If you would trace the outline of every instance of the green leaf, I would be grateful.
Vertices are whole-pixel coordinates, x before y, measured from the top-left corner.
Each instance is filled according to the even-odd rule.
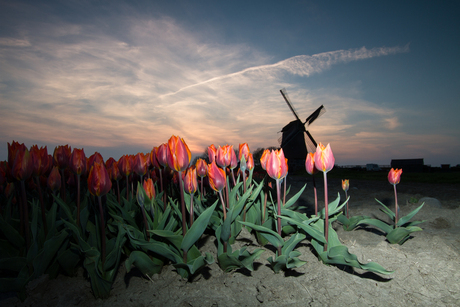
[[[276,232],[263,226],[257,225],[252,223],[239,221],[239,223],[248,226],[253,229],[257,231],[271,243],[274,247],[278,248],[283,246],[284,242],[283,238]]]
[[[10,243],[20,249],[25,247],[25,243],[24,238],[20,235],[18,231],[4,220],[2,215],[0,215],[0,231],[3,233]]]
[[[298,193],[297,193],[287,201],[284,207],[286,209],[290,207],[295,203],[296,203],[298,199],[302,194],[305,189],[307,184],[305,184],[299,191]]]
[[[366,224],[374,226],[380,229],[387,234],[393,230],[393,226],[391,226],[382,221],[375,219],[363,219],[357,223],[357,225]]]
[[[282,254],[289,255],[300,241],[304,240],[306,237],[305,235],[300,233],[296,233],[296,234],[291,236],[284,244],[282,248]]]
[[[390,218],[391,219],[394,221],[395,219],[395,213],[393,212],[386,206],[381,202],[379,200],[375,199],[380,205],[384,207],[385,208],[380,210],[387,214]]]
[[[303,222],[300,222],[296,220],[289,217],[283,216],[279,216],[283,219],[286,220],[291,223],[296,225],[309,234],[314,239],[323,243],[327,243],[326,242],[323,232],[319,231],[313,227],[308,224],[308,220]]]
[[[423,202],[420,206],[407,215],[399,219],[398,223],[396,224],[399,226],[404,226],[414,215],[418,213],[419,210],[423,207],[424,203]]]
[[[196,220],[190,228],[183,239],[181,246],[182,250],[188,251],[193,244],[199,239],[205,230],[218,202],[217,199],[214,204],[203,212]]]
[[[145,253],[141,251],[132,251],[129,257],[125,262],[125,267],[129,273],[132,265],[139,269],[144,275],[150,276],[154,274],[158,274],[161,272],[163,265],[163,261],[153,257],[151,258]]]
[[[402,245],[409,237],[410,233],[418,231],[422,231],[422,229],[418,227],[414,226],[409,226],[411,227],[399,227],[392,230],[388,233],[386,237],[388,241],[392,244],[398,244]]]

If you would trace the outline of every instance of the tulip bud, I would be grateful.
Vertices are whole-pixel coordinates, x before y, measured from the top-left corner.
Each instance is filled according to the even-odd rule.
[[[349,190],[349,180],[347,179],[343,180],[342,181],[342,188],[344,192],[345,190],[345,192]]]
[[[71,146],[70,148],[68,144],[64,146],[57,146],[54,151],[53,158],[54,156],[54,164],[61,170],[65,169],[68,167],[71,154]]]
[[[29,179],[32,174],[33,170],[32,159],[29,152],[25,146],[18,148],[14,161],[12,169],[12,176],[18,180],[25,180]]]
[[[217,150],[214,144],[213,144],[208,147],[208,157],[209,163],[211,163],[215,161],[217,154]]]
[[[197,172],[197,175],[201,177],[205,177],[207,173],[207,165],[205,161],[203,159],[199,158],[195,164]]]
[[[47,184],[51,191],[54,192],[60,189],[61,187],[61,176],[60,174],[57,166],[54,166],[49,176],[48,177]]]
[[[70,168],[74,173],[78,175],[85,174],[86,172],[87,162],[86,157],[84,151],[84,149],[80,149],[74,148],[70,159]]]
[[[218,192],[222,190],[226,185],[226,175],[225,171],[217,166],[215,162],[212,162],[212,163],[208,165],[208,173],[209,183],[212,189]]]
[[[265,149],[260,159],[261,165],[261,166],[265,171],[266,169],[267,159],[270,154],[270,150],[269,149]]]
[[[272,178],[276,180],[282,179],[287,175],[288,169],[287,160],[284,156],[283,149],[278,149],[280,150],[272,150],[270,154],[267,158],[266,164],[266,168],[268,175]]]
[[[188,169],[187,170],[184,180],[184,188],[187,193],[191,195],[195,193],[197,189],[198,184],[197,179],[197,173],[195,168],[193,167],[192,167]]]
[[[315,153],[311,152],[307,154],[305,165],[307,173],[311,175],[313,175],[318,172],[318,170],[317,168],[316,170],[314,156],[315,158]]]
[[[191,153],[188,147],[183,139],[176,136],[173,136],[169,139],[168,144],[169,153],[168,158],[168,164],[170,168],[178,172],[186,170],[190,163],[191,157]]]
[[[95,196],[102,196],[106,194],[110,191],[112,184],[107,171],[104,164],[99,163],[95,162],[90,171],[88,177],[88,188],[91,194]]]

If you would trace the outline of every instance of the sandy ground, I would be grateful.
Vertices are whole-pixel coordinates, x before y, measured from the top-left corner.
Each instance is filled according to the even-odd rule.
[[[13,296],[0,301],[1,306],[159,306],[382,306],[460,306],[460,220],[460,185],[406,184],[402,182],[398,186],[398,197],[402,215],[409,213],[424,201],[425,205],[413,220],[428,220],[420,226],[425,230],[414,234],[403,246],[387,244],[384,236],[376,231],[359,229],[346,233],[339,224],[335,225],[340,239],[361,262],[375,261],[388,270],[396,271],[391,275],[383,276],[363,271],[324,265],[317,260],[308,241],[303,242],[297,247],[302,253],[301,259],[307,261],[306,265],[296,269],[275,274],[268,264],[267,258],[274,255],[268,248],[255,263],[253,272],[240,270],[225,274],[215,262],[206,268],[191,281],[182,280],[172,266],[167,266],[150,280],[142,276],[135,269],[129,273],[121,266],[109,298],[105,300],[94,299],[89,282],[85,277],[82,269],[76,277],[59,276],[55,281],[44,276],[28,284],[28,297],[23,303]],[[394,196],[392,186],[386,182],[360,181],[350,181],[350,211],[352,215],[367,215],[385,218],[374,197],[394,209]],[[234,249],[247,245],[250,251],[258,247],[252,235],[243,230]],[[213,237],[203,237],[201,251],[210,251],[216,259],[216,246]],[[310,180],[300,202],[313,208],[313,186]],[[333,200],[339,191],[343,194],[339,180],[329,180],[329,198]],[[292,194],[303,185],[305,179],[288,177],[288,183],[293,185]],[[324,205],[322,186],[318,184],[319,204]]]

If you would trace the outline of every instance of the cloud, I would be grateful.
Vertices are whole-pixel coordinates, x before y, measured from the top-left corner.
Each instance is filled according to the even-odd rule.
[[[334,65],[394,54],[408,51],[408,46],[402,47],[340,50],[311,55],[300,55],[271,64],[273,56],[246,45],[227,45],[205,42],[201,36],[180,27],[173,19],[165,17],[157,19],[123,19],[122,33],[108,33],[90,24],[79,25],[56,22],[52,24],[41,23],[28,29],[28,35],[14,38],[0,38],[0,96],[1,130],[9,132],[3,136],[2,141],[29,140],[47,144],[70,144],[74,147],[98,147],[117,148],[142,148],[146,151],[168,140],[172,133],[183,137],[195,153],[201,153],[211,143],[218,145],[246,142],[253,148],[277,145],[280,129],[293,118],[279,93],[280,88],[287,87],[300,115],[305,117],[322,103],[329,111],[311,127],[314,137],[344,143],[344,135],[351,134],[357,141],[363,128],[369,131],[395,130],[400,126],[398,117],[394,112],[366,101],[344,96],[340,89],[331,94],[331,86],[318,90],[305,89],[293,79],[309,77],[330,69]]]

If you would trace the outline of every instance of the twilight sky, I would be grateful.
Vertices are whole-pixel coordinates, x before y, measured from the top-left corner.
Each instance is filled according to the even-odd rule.
[[[106,158],[149,151],[168,140],[171,135],[178,135],[184,139],[194,154],[201,154],[210,144],[221,145],[247,142],[251,149],[278,145],[279,131],[294,118],[278,91],[284,87],[302,120],[323,103],[328,111],[311,125],[309,130],[317,142],[330,143],[338,165],[375,163],[389,165],[391,159],[424,158],[426,165],[460,164],[460,17],[460,2],[454,1],[200,1],[0,1],[0,160],[7,160],[7,142],[18,141],[29,147],[34,144],[47,145],[50,154],[58,144],[85,149],[86,156],[98,151]]]

